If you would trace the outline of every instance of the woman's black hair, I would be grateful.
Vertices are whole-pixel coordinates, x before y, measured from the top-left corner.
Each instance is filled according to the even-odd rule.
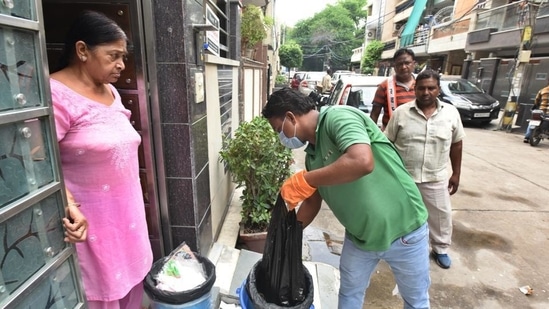
[[[418,81],[431,78],[436,80],[437,81],[437,85],[440,86],[440,75],[437,71],[430,69],[426,69],[418,74],[416,77],[416,86]]]
[[[103,14],[95,11],[86,10],[79,14],[79,15],[70,27],[65,39],[63,52],[59,59],[57,70],[60,70],[68,66],[76,54],[75,47],[76,42],[81,41],[85,42],[89,49],[93,49],[98,45],[110,43],[121,40],[127,40],[127,36],[117,23]]]
[[[315,109],[315,104],[312,98],[305,95],[298,91],[288,87],[285,87],[272,93],[262,111],[262,115],[266,118],[269,119],[273,117],[282,117],[289,111],[296,115],[303,115],[314,109]]]

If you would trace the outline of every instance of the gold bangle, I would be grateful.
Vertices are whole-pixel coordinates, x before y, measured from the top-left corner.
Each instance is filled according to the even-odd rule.
[[[67,205],[67,207],[72,207],[70,206],[75,207],[80,207],[81,204],[79,203],[73,202],[69,202]]]

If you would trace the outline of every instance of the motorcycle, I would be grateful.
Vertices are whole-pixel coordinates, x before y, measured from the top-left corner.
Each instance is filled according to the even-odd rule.
[[[537,109],[532,111],[532,116],[530,120],[528,125],[532,133],[529,139],[530,146],[537,146],[543,138],[544,139],[549,138],[549,114],[546,116],[542,110]]]
[[[312,90],[309,94],[308,96],[315,102],[316,109],[319,110],[320,110],[321,107],[327,104],[330,93],[320,93],[316,90]]]

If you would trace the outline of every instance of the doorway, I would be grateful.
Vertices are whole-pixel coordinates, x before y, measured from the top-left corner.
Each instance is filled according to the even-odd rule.
[[[153,251],[155,261],[164,255],[164,238],[162,232],[160,211],[156,175],[153,141],[153,133],[148,92],[148,80],[146,72],[145,46],[142,3],[138,1],[97,1],[93,3],[81,1],[42,0],[44,25],[46,37],[47,59],[49,72],[55,72],[58,60],[63,48],[64,37],[75,17],[83,10],[92,10],[100,12],[112,19],[124,30],[128,38],[128,55],[125,61],[125,69],[118,80],[114,85],[119,92],[124,106],[131,111],[131,123],[143,140],[139,149],[139,164],[141,184],[147,217],[149,236]],[[98,171],[99,174],[107,171]]]

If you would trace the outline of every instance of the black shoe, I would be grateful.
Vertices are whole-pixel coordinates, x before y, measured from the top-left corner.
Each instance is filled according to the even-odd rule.
[[[529,143],[529,138],[524,138],[523,142],[525,143]]]

